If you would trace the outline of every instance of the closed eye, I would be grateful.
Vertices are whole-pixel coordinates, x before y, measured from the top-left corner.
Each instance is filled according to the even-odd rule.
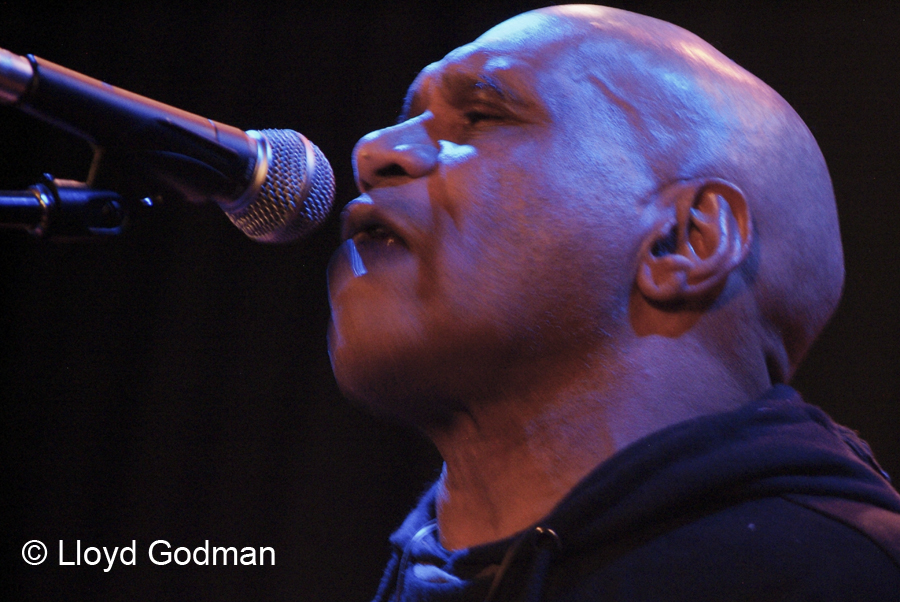
[[[505,116],[498,114],[486,112],[478,110],[473,110],[464,113],[464,117],[470,125],[476,125],[485,121],[501,121],[505,119]]]

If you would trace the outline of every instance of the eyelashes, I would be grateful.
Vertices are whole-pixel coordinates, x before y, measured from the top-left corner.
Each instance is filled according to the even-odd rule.
[[[463,120],[468,127],[483,125],[504,124],[511,124],[521,121],[515,112],[510,110],[508,107],[494,103],[476,102],[472,102],[456,107]]]
[[[471,125],[477,125],[480,123],[488,121],[504,121],[507,117],[496,113],[488,112],[481,110],[472,110],[464,113],[463,115],[470,126]]]

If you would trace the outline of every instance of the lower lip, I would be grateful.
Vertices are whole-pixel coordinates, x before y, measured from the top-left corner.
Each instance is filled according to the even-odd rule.
[[[342,280],[346,277],[371,277],[382,272],[388,266],[412,257],[407,247],[395,241],[391,242],[384,240],[362,238],[361,240],[348,239],[336,250],[329,267],[329,278],[336,281]]]

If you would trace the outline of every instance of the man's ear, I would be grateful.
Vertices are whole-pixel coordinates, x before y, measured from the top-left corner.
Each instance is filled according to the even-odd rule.
[[[752,235],[751,218],[745,197],[737,186],[712,177],[671,183],[657,197],[657,206],[661,214],[649,236],[643,242],[637,276],[637,288],[649,301],[667,305],[706,298],[724,284],[729,274],[743,262],[750,250]]]

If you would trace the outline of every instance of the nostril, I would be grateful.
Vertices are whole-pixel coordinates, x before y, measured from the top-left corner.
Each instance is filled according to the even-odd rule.
[[[411,120],[399,125],[374,132],[361,139],[354,150],[354,169],[358,187],[364,192],[376,187],[401,185],[409,179],[416,179],[429,175],[438,163],[439,146],[431,140],[419,121]]]
[[[396,163],[393,163],[389,165],[376,170],[375,174],[381,177],[404,176],[409,175],[403,167]]]

